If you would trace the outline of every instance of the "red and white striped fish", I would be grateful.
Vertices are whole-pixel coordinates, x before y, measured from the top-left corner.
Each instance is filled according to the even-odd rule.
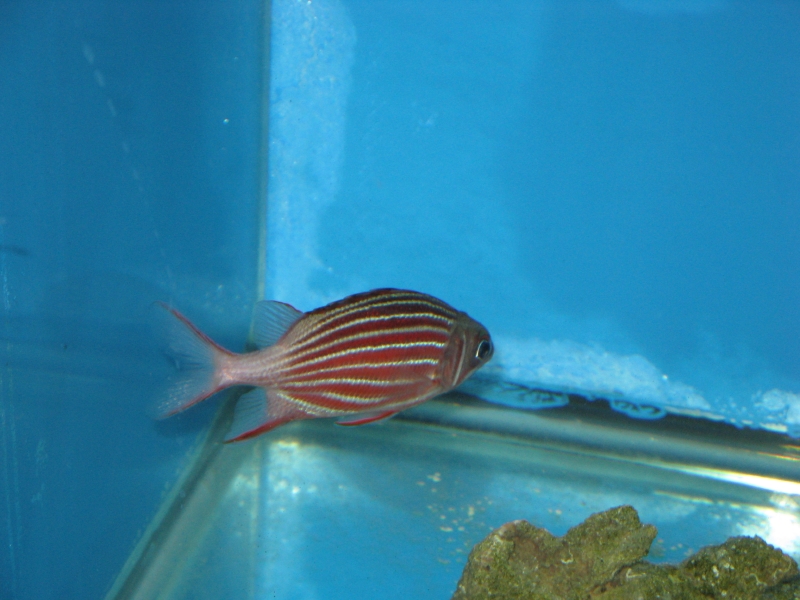
[[[169,350],[182,374],[156,409],[161,419],[179,412],[235,384],[256,387],[238,400],[227,442],[250,438],[293,420],[323,417],[346,417],[340,424],[358,425],[382,419],[455,388],[493,356],[493,345],[487,329],[473,319],[430,295],[398,289],[380,289],[351,296],[304,314],[287,304],[271,301],[258,302],[255,313],[254,336],[258,351],[235,355],[213,342],[178,311],[163,305],[174,317]]]

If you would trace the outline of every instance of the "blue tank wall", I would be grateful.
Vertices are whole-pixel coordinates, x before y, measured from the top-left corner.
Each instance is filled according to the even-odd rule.
[[[274,2],[268,291],[305,309],[356,291],[379,286],[406,286],[438,295],[486,324],[497,340],[497,357],[482,376],[606,399],[636,415],[691,414],[800,435],[800,270],[800,209],[798,72],[800,9],[791,3],[667,2],[371,2],[327,0],[310,4]]]
[[[0,308],[0,536],[0,598],[100,598],[108,588],[213,415],[213,405],[162,424],[151,421],[144,412],[169,370],[147,325],[147,309],[156,299],[174,303],[232,348],[242,348],[256,291],[260,91],[261,7],[253,2],[53,2],[5,2],[0,5]]]

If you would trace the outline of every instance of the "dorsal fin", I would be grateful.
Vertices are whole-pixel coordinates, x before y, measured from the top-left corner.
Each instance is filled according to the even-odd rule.
[[[256,303],[254,310],[253,325],[253,341],[259,349],[268,347],[277,342],[295,322],[305,314],[286,303],[274,301],[261,301]]]

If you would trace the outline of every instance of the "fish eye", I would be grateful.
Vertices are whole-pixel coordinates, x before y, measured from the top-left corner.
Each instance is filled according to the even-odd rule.
[[[491,341],[487,340],[482,340],[478,346],[475,353],[476,358],[482,360],[486,358],[492,351],[492,345]]]

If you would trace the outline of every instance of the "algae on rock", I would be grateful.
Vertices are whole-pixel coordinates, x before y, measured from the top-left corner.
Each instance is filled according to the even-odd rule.
[[[503,525],[474,547],[452,600],[537,600],[598,598],[615,600],[660,598],[687,599],[733,598],[744,599],[800,599],[800,577],[795,560],[756,537],[735,537],[721,545],[704,548],[678,566],[656,565],[643,561],[657,532],[654,526],[641,524],[636,510],[629,506],[621,506],[591,516],[559,538],[525,521],[516,521]]]

